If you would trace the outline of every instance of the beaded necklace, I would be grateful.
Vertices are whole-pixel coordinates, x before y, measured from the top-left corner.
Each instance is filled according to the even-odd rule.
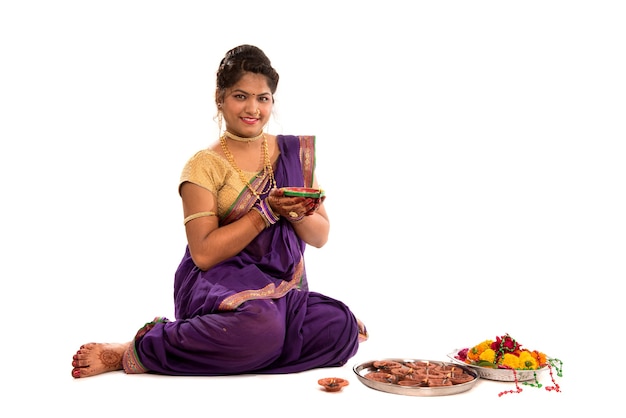
[[[260,194],[263,194],[276,187],[276,184],[270,158],[268,145],[266,137],[262,134],[263,140],[263,156],[264,160],[263,169],[263,178],[269,177],[268,187],[264,187],[260,192],[253,188],[243,172],[235,163],[233,155],[229,150],[226,141],[226,133],[220,137],[220,142],[223,152],[230,164],[237,172],[241,180],[259,201],[261,200]]]
[[[226,130],[224,133],[224,135],[233,140],[240,142],[244,142],[248,143],[249,142],[253,142],[263,137],[264,139],[264,134],[262,130],[259,135],[252,137],[241,137],[234,134]]]

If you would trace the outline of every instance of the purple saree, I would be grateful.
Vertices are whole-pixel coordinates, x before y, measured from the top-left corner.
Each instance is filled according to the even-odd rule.
[[[305,244],[296,234],[288,221],[282,219],[262,232],[238,255],[222,262],[207,271],[202,271],[194,266],[188,247],[175,274],[174,294],[176,322],[158,317],[139,331],[124,358],[124,370],[128,373],[146,372],[173,375],[219,375],[253,373],[261,374],[298,372],[315,368],[341,366],[357,353],[359,341],[365,338],[364,331],[348,307],[341,302],[321,294],[309,291],[303,257]],[[315,162],[314,137],[277,136],[280,153],[274,172],[277,186],[312,186]],[[229,212],[219,220],[221,224],[232,222],[249,211],[254,202],[254,196],[244,189]]]

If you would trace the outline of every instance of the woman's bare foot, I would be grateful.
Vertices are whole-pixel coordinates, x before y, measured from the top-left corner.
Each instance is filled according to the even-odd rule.
[[[359,343],[367,341],[369,339],[369,335],[365,326],[363,322],[357,318],[358,328],[359,331],[358,335],[358,339]]]
[[[81,346],[77,353],[73,356],[72,367],[73,365],[72,376],[75,378],[80,378],[93,376],[99,374],[123,369],[122,364],[123,355],[130,343],[121,344],[101,343],[89,343]]]

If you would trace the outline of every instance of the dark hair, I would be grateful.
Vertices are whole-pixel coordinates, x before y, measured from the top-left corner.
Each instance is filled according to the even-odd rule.
[[[221,61],[217,71],[216,84],[216,102],[220,102],[223,98],[226,89],[237,83],[246,72],[250,72],[265,75],[268,85],[272,94],[276,92],[279,76],[275,69],[272,67],[269,59],[262,50],[255,46],[244,44],[229,50]]]

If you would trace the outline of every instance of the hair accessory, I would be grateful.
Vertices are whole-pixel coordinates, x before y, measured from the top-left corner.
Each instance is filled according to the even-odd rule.
[[[226,130],[224,133],[225,136],[233,140],[240,142],[253,142],[263,137],[264,137],[264,134],[262,130],[261,133],[256,136],[252,137],[241,137],[234,134]]]

